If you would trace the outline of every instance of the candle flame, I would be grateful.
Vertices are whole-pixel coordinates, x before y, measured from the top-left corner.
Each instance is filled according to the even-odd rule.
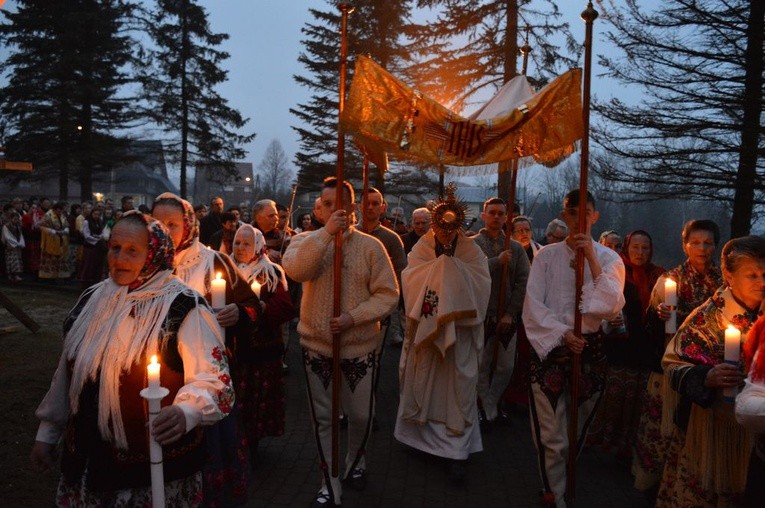
[[[221,272],[217,272],[216,275],[216,279],[219,280],[223,277],[222,276]]]
[[[738,328],[731,324],[729,324],[727,328],[729,331],[734,332],[738,332],[739,330]]]
[[[151,365],[156,365],[158,363],[156,355],[152,355],[151,360]]]

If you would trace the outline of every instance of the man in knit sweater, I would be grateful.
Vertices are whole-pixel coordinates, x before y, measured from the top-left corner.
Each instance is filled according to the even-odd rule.
[[[353,188],[344,181],[343,209],[335,209],[337,179],[329,178],[324,181],[320,202],[316,210],[319,219],[325,224],[324,228],[295,236],[281,261],[289,277],[304,284],[298,331],[303,352],[311,414],[315,428],[323,478],[322,486],[312,506],[326,507],[340,505],[342,490],[340,478],[331,476],[332,466],[331,451],[332,333],[341,333],[341,406],[348,419],[348,444],[344,481],[352,488],[363,489],[366,483],[365,446],[369,436],[374,408],[375,380],[379,366],[381,343],[380,320],[392,312],[398,302],[399,292],[394,270],[383,246],[378,240],[350,226],[355,207]],[[332,317],[335,234],[342,234],[343,267],[341,281],[341,313],[339,317]]]

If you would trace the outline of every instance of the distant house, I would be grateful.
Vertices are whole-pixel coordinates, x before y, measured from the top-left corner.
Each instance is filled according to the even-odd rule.
[[[135,207],[141,204],[151,205],[155,197],[164,192],[178,192],[177,187],[169,180],[162,143],[154,140],[134,140],[128,145],[125,158],[128,162],[116,163],[111,167],[93,172],[93,200],[112,198],[118,207],[120,198],[125,195],[133,195]],[[8,200],[14,197],[30,198],[44,196],[55,200],[58,195],[58,175],[44,175],[37,171],[27,173],[14,175],[14,179],[0,180],[0,199]],[[68,188],[69,202],[79,201],[80,187],[78,180],[70,178]]]
[[[248,208],[253,205],[254,195],[253,167],[252,163],[237,162],[235,166],[235,175],[230,175],[222,167],[209,163],[200,163],[196,165],[195,175],[190,198],[194,204],[209,204],[213,197],[220,196],[224,199],[225,208],[236,205]]]

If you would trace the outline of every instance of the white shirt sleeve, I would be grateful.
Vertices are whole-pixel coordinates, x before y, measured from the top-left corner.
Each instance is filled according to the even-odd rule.
[[[69,382],[68,377],[67,362],[62,352],[58,366],[54,374],[48,391],[35,412],[36,417],[40,420],[36,440],[52,444],[57,443],[64,432],[69,415],[70,409],[68,398],[68,390]]]
[[[182,359],[186,384],[177,392],[174,402],[184,411],[188,431],[199,425],[210,425],[225,417],[230,411],[234,402],[234,392],[226,356],[222,331],[211,311],[204,307],[199,307],[189,312],[181,325],[178,334],[178,350]]]

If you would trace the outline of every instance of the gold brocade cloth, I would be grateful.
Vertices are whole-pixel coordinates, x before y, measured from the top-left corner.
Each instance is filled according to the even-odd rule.
[[[358,55],[351,87],[340,121],[343,129],[365,147],[373,161],[387,153],[400,158],[412,158],[432,164],[462,166],[485,164],[532,156],[536,162],[552,166],[575,150],[575,143],[583,135],[583,118],[580,89],[581,69],[573,69],[560,76],[525,103],[520,105],[507,114],[485,120],[472,120],[457,114],[409,87],[367,57]]]

